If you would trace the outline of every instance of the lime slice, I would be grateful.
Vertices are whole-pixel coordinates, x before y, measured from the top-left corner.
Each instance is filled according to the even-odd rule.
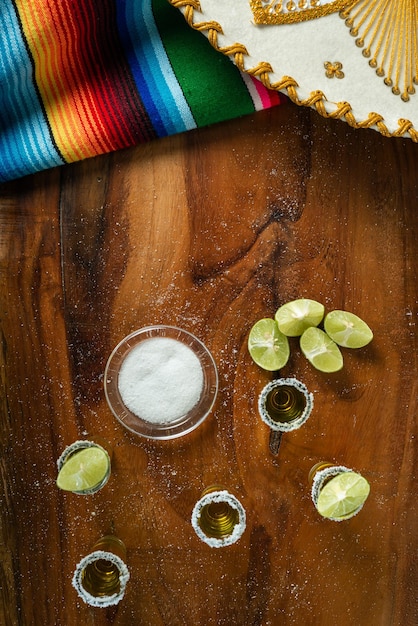
[[[339,348],[335,342],[323,331],[316,327],[309,327],[303,334],[300,339],[300,346],[303,353],[313,366],[317,369],[323,372],[330,373],[340,370],[343,366],[343,357]]]
[[[71,455],[64,463],[58,474],[57,481],[57,486],[63,490],[75,492],[83,491],[92,489],[102,482],[108,472],[109,466],[109,457],[106,451],[102,448],[93,445],[92,447],[84,448]]]
[[[308,328],[312,326],[317,326],[323,318],[324,314],[324,306],[316,301],[304,298],[289,302],[281,306],[276,312],[275,317],[280,331],[287,336],[300,336]]]
[[[351,348],[360,348],[370,343],[373,337],[373,333],[367,324],[359,317],[352,313],[340,310],[334,310],[327,314],[324,321],[324,328],[328,335],[340,346]]]
[[[264,318],[255,323],[250,331],[248,341],[248,350],[255,363],[264,369],[270,371],[280,370],[287,362],[290,354],[290,349],[287,337],[281,333],[275,320],[271,318]]]
[[[352,516],[362,507],[368,496],[370,491],[370,486],[367,480],[359,474],[352,472],[345,472],[338,475],[327,482],[322,489],[319,494],[316,505],[317,510],[323,517],[337,519],[346,519]]]

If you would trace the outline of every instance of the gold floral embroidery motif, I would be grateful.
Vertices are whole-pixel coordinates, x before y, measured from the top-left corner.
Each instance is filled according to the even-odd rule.
[[[340,11],[348,7],[348,5],[353,4],[353,0],[250,0],[250,4],[256,24],[277,24],[296,23],[321,17],[328,14]]]
[[[376,72],[378,76],[384,78],[384,83],[391,88],[393,93],[400,96],[406,103],[415,92],[415,87],[418,83],[418,0],[356,0],[340,14],[350,29],[350,34],[356,38],[355,44],[361,49],[363,56],[369,59],[369,64]]]
[[[332,78],[336,77],[336,78],[340,79],[344,78],[344,73],[342,70],[343,66],[341,62],[336,62],[332,63],[330,62],[326,62],[324,63],[325,71],[326,69],[325,74],[327,78]]]

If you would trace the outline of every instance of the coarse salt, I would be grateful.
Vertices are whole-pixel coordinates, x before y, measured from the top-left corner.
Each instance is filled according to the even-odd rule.
[[[166,337],[154,337],[146,340],[132,349],[124,360],[119,372],[118,383],[119,391],[123,402],[130,411],[146,421],[153,423],[168,423],[176,421],[188,413],[198,402],[202,393],[204,377],[202,367],[199,359],[190,347],[174,339]]]

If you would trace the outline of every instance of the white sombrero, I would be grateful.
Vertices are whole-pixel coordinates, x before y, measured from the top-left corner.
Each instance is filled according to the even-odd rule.
[[[229,56],[240,69],[259,78],[266,86],[285,93],[298,104],[315,108],[321,115],[344,120],[356,128],[372,128],[387,136],[406,136],[418,143],[418,94],[414,91],[418,82],[418,0],[176,0],[168,1],[181,10],[190,26],[203,32],[216,49]]]

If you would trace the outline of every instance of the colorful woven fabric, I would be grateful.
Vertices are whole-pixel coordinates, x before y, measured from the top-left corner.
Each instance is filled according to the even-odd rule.
[[[283,96],[262,86],[261,82],[241,73],[229,59],[214,50],[203,35],[189,28],[180,12],[164,0],[0,0],[0,182],[59,165],[80,160],[242,115],[279,104]]]

